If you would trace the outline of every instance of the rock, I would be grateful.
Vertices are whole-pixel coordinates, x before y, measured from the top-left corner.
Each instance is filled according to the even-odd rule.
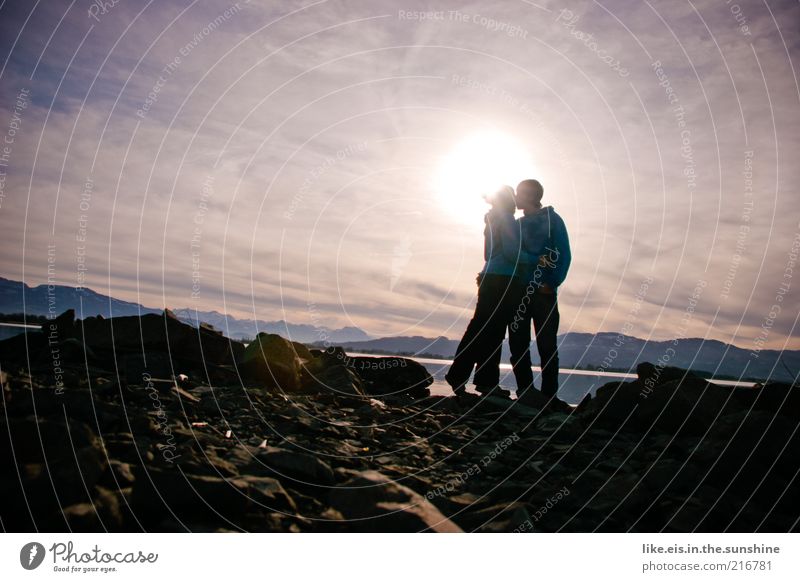
[[[689,372],[668,367],[659,372],[652,364],[644,363],[637,368],[641,378],[633,382],[617,382],[606,384],[597,390],[595,398],[583,405],[579,417],[590,420],[593,426],[611,429],[623,428],[628,431],[640,433],[653,431],[685,435],[702,435],[711,425],[716,417],[733,404],[730,398],[730,389],[712,384]]]
[[[714,385],[696,377],[688,377],[682,380],[674,380],[658,385],[657,389],[640,401],[637,409],[631,420],[632,425],[641,432],[651,429],[675,435],[702,435],[711,427],[718,415],[722,413],[728,400],[729,389]]]
[[[95,352],[83,344],[79,339],[75,338],[69,337],[59,343],[59,355],[61,360],[66,363],[74,364],[83,368],[87,363],[96,363],[100,361]]]
[[[103,484],[112,488],[124,488],[132,486],[135,480],[132,466],[128,463],[112,459],[109,464],[109,471],[104,475]]]
[[[239,364],[239,369],[245,379],[264,383],[269,386],[278,387],[287,392],[295,392],[299,390],[301,385],[300,378],[301,360],[294,345],[289,341],[276,334],[259,333],[255,340],[249,344],[241,357]]]
[[[346,396],[365,397],[364,387],[361,378],[350,368],[343,365],[336,365],[325,367],[315,372],[308,371],[304,376],[303,385],[304,389],[320,393],[329,393],[337,395]]]
[[[410,359],[399,357],[353,357],[347,356],[343,361],[344,365],[352,368],[364,382],[365,393],[375,396],[388,396],[407,395],[413,398],[422,398],[430,396],[429,386],[433,383],[433,379],[424,366]]]
[[[489,533],[490,532],[513,532],[517,527],[521,530],[533,523],[525,503],[515,502],[508,504],[502,504],[471,511],[467,510],[453,518],[464,531]]]
[[[743,409],[767,412],[784,416],[796,422],[800,421],[800,385],[791,385],[783,383],[771,382],[764,385],[757,385],[752,388],[738,388],[733,390],[733,396]]]
[[[576,408],[575,411],[576,414],[580,414],[581,412],[585,412],[589,407],[592,400],[592,396],[591,393],[587,393],[582,399]]]
[[[4,340],[0,341],[0,361],[4,370],[22,369],[27,370],[39,366],[50,366],[52,371],[52,359],[45,333],[38,331],[27,331]]]
[[[0,400],[5,403],[9,402],[11,399],[11,386],[10,386],[8,373],[4,371],[0,371],[0,388],[3,390],[0,393]]]
[[[430,396],[429,387],[434,381],[424,366],[410,359],[401,357],[349,357],[341,347],[331,347],[325,350],[311,350],[310,354],[315,358],[306,365],[308,373],[314,375],[318,374],[324,369],[342,366],[352,371],[362,380],[362,392],[372,396],[389,397],[403,397],[422,398]]]
[[[77,334],[84,344],[99,354],[103,352],[112,354],[125,353],[159,352],[167,355],[174,360],[186,360],[200,365],[219,364],[230,365],[245,352],[243,344],[202,328],[193,327],[166,313],[162,315],[148,314],[140,316],[115,317],[108,319],[93,317],[85,319],[77,328]],[[114,370],[112,359],[109,369]]]
[[[517,398],[516,402],[527,407],[548,412],[558,412],[568,414],[572,413],[572,407],[568,404],[557,397],[553,398],[546,396],[540,391],[534,388],[526,391]]]
[[[32,417],[0,420],[0,438],[3,442],[0,448],[0,497],[8,511],[3,517],[6,526],[13,528],[17,517],[23,522],[31,517],[27,515],[29,503],[25,500],[37,500],[29,506],[37,519],[48,520],[45,516],[60,513],[61,508],[77,503],[88,502],[91,491],[107,468],[107,455],[102,442],[87,425],[76,421],[68,425],[62,421],[48,420]]]
[[[72,505],[64,508],[64,516],[71,531],[76,533],[85,532],[120,531],[123,525],[123,518],[120,501],[118,495],[110,490],[98,487],[97,492],[92,501]]]
[[[314,357],[309,349],[303,344],[298,342],[292,341],[292,345],[297,355],[302,361],[306,362],[310,361],[314,359]]]
[[[256,475],[263,474],[292,479],[303,485],[331,485],[334,481],[333,471],[329,465],[314,455],[275,447],[253,449],[254,459],[248,467],[248,472]]]
[[[147,351],[149,352],[126,353],[120,355],[118,359],[121,364],[121,371],[126,383],[132,385],[143,385],[149,382],[158,384],[160,380],[165,382],[169,380],[172,374],[173,367],[173,363],[170,359],[168,354],[160,351]]]
[[[700,454],[708,456],[710,472],[706,481],[721,488],[729,488],[748,496],[758,491],[759,495],[754,497],[754,501],[769,504],[768,500],[777,501],[778,497],[788,495],[783,486],[767,495],[770,485],[781,481],[792,482],[800,470],[800,431],[796,430],[796,424],[784,417],[761,411],[743,411],[724,416],[715,423]],[[790,496],[798,503],[799,495]]]
[[[222,336],[223,335],[221,330],[216,329],[213,325],[205,322],[200,322],[199,324],[199,328],[204,331],[207,331],[214,334]]]
[[[330,503],[349,520],[355,520],[349,525],[354,529],[373,532],[458,532],[462,530],[448,519],[426,499],[412,490],[390,479],[377,471],[370,470],[355,474],[346,482],[332,491],[330,495]]]
[[[694,381],[702,379],[691,371],[669,366],[665,366],[660,368],[649,362],[643,362],[638,364],[636,370],[638,378],[638,382],[645,388],[653,388],[662,384],[674,381],[694,380]]]
[[[250,496],[256,502],[264,505],[266,510],[273,511],[284,511],[297,512],[297,507],[292,497],[288,494],[279,481],[273,478],[248,475],[241,478],[250,485]]]
[[[536,428],[547,433],[558,431],[562,437],[568,434],[575,437],[580,436],[582,429],[577,416],[573,414],[553,413],[548,415],[544,415],[536,421]]]
[[[200,519],[213,523],[223,520],[233,520],[256,507],[250,493],[251,485],[242,478],[226,479],[213,476],[183,473],[178,467],[145,469],[139,466],[135,475],[135,484],[132,492],[131,507],[138,519],[151,526],[167,516],[173,516],[182,522],[194,522]],[[263,500],[263,493],[259,492],[255,497]]]
[[[278,337],[262,337],[277,363],[285,363],[299,383],[294,390],[273,390],[275,381],[242,387],[235,362],[202,362],[201,347],[216,346],[215,360],[231,347],[228,340],[213,330],[192,328],[167,315],[85,321],[90,352],[84,351],[79,325],[74,325],[75,338],[59,339],[62,359],[76,361],[66,367],[64,390],[56,393],[46,335],[38,332],[0,343],[5,411],[0,423],[0,520],[7,531],[442,531],[518,531],[532,517],[535,531],[687,531],[785,531],[795,527],[800,513],[800,433],[797,429],[796,388],[772,383],[752,389],[726,389],[679,370],[641,365],[637,381],[605,385],[576,411],[535,391],[533,406],[509,398],[447,397],[411,398],[423,374],[406,374],[399,358],[349,358],[343,350],[312,351]],[[567,483],[572,494],[555,504],[551,494]],[[505,435],[518,435],[513,447],[496,448]],[[464,470],[478,462],[481,473],[464,478]],[[135,381],[117,379],[117,365]],[[146,349],[142,352],[138,330],[143,326]],[[37,361],[28,366],[26,351]],[[147,371],[153,386],[142,381]]]

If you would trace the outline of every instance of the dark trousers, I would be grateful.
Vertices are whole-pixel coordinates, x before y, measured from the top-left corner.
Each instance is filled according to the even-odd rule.
[[[455,388],[467,382],[475,366],[479,366],[475,376],[482,374],[484,368],[493,366],[493,356],[495,352],[499,355],[505,332],[524,294],[524,286],[520,279],[510,276],[486,274],[479,285],[477,302],[474,314],[458,346],[454,360],[446,376],[448,383]]]
[[[557,344],[557,336],[559,324],[559,314],[556,293],[544,293],[537,289],[529,293],[523,293],[522,299],[516,307],[512,316],[512,321],[508,327],[511,362],[519,395],[533,386],[533,375],[530,351],[531,333],[531,324],[533,324],[542,370],[542,393],[549,397],[556,395],[558,388],[559,362]],[[499,366],[501,359],[501,351],[499,347],[488,355],[490,360],[480,365],[474,381],[477,386],[495,386],[499,381]]]

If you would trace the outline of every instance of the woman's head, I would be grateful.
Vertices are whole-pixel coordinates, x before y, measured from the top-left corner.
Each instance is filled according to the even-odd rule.
[[[509,186],[502,186],[495,192],[486,196],[486,200],[494,208],[508,212],[513,214],[516,209],[516,203],[514,189]]]

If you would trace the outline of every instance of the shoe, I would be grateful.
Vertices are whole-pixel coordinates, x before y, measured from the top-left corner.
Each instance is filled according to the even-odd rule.
[[[465,381],[459,384],[455,384],[446,374],[445,376],[445,380],[450,386],[456,396],[463,396],[466,392],[466,386],[467,382]]]
[[[547,404],[547,400],[536,387],[532,387],[517,393],[516,401],[521,405],[533,408],[542,409],[546,408]]]
[[[529,388],[521,390],[517,390],[516,393],[516,399],[521,399],[525,397],[533,390],[535,390],[535,387],[531,388]]]
[[[549,412],[567,413],[567,414],[571,412],[572,408],[567,402],[562,400],[555,395],[550,396],[545,409]]]
[[[483,396],[492,396],[510,399],[510,391],[503,389],[499,386],[477,386],[476,384],[475,388],[476,392],[477,392]]]

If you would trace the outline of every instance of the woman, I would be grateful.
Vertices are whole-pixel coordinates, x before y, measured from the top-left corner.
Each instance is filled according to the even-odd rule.
[[[516,206],[513,187],[504,186],[486,199],[492,206],[485,217],[484,242],[484,266],[478,275],[478,296],[474,314],[457,349],[454,360],[445,378],[457,395],[463,394],[467,383],[475,365],[491,364],[493,353],[500,348],[505,336],[505,331],[524,293],[524,284],[521,276],[527,271],[521,263],[532,264],[538,262],[538,256],[532,256],[522,250],[519,224],[514,217]],[[475,386],[479,392],[486,393],[496,386]]]

